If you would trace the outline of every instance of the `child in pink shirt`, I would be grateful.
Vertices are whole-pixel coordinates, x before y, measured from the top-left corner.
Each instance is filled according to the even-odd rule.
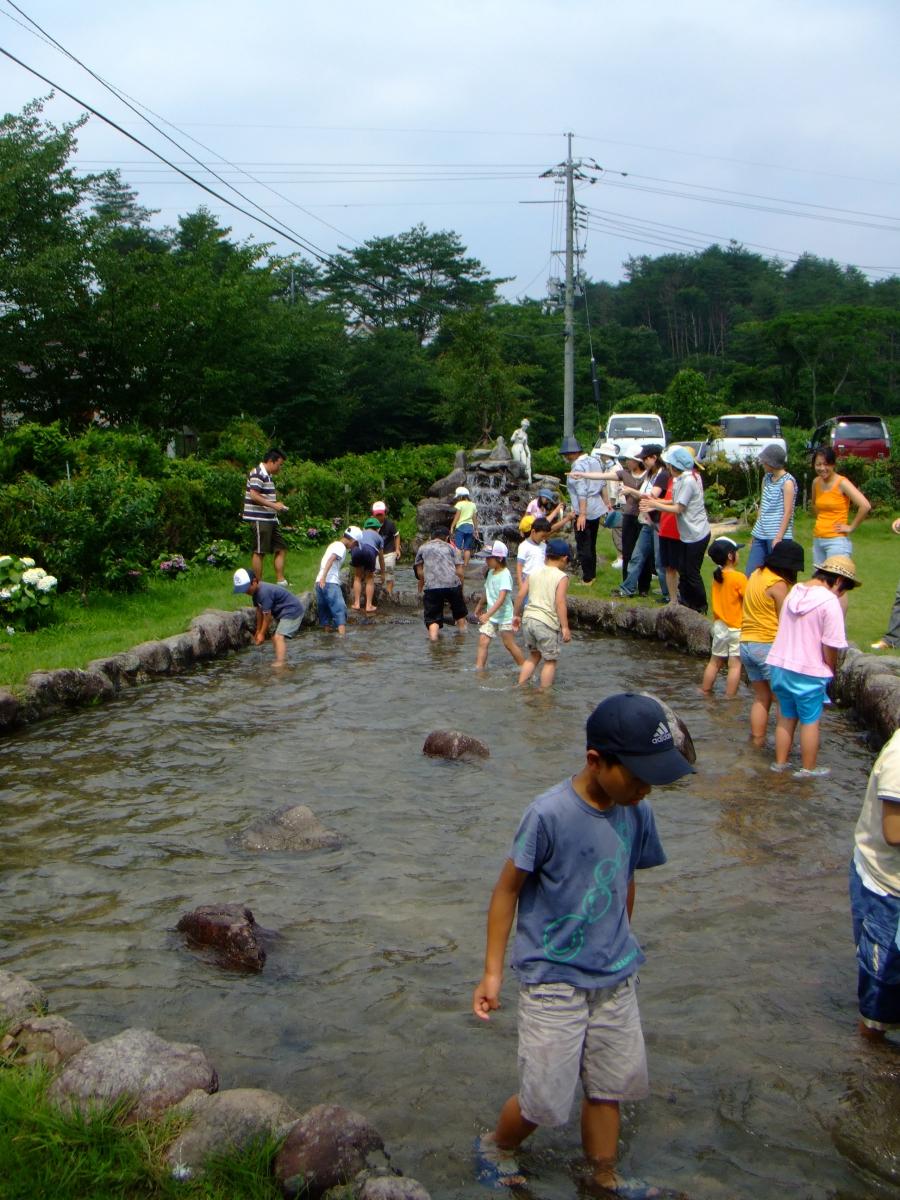
[[[776,724],[774,772],[790,769],[788,760],[796,728],[800,723],[801,768],[794,772],[795,779],[829,775],[830,768],[816,766],[820,738],[819,725],[828,682],[833,676],[839,650],[847,648],[844,615],[849,591],[860,585],[853,562],[848,556],[836,555],[827,559],[807,584],[796,584],[782,606],[777,634],[767,658],[771,688],[778,702],[779,712]]]

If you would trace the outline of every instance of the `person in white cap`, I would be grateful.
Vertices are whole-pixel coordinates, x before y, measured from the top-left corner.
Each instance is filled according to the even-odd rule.
[[[456,511],[450,526],[450,532],[456,547],[463,555],[463,569],[467,566],[475,545],[475,539],[478,533],[477,510],[476,504],[471,500],[469,489],[463,486],[456,487],[454,507]]]
[[[519,667],[524,661],[524,654],[516,642],[513,627],[512,577],[508,568],[508,547],[501,541],[495,541],[489,549],[483,597],[477,602],[476,613],[481,627],[476,659],[476,670],[483,670],[486,666],[490,644],[498,634],[504,646]],[[488,607],[482,612],[482,604]]]
[[[249,595],[256,610],[256,625],[253,644],[262,645],[273,622],[272,638],[274,650],[274,666],[280,668],[286,665],[286,641],[292,639],[300,628],[305,610],[303,601],[282,585],[261,582],[257,575],[239,567],[233,574],[233,593]]]
[[[393,593],[394,587],[394,571],[401,552],[400,533],[396,523],[387,516],[387,504],[383,501],[375,501],[371,507],[372,516],[380,522],[380,531],[383,541],[383,549],[385,569],[385,589],[389,595]]]
[[[348,550],[358,545],[363,532],[356,526],[349,526],[340,538],[329,545],[322,557],[315,583],[317,613],[319,624],[325,628],[334,628],[342,636],[346,631],[346,604],[340,582],[340,569]]]

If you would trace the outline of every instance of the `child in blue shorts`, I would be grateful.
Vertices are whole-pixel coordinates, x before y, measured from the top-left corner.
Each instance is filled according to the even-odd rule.
[[[455,513],[451,523],[450,532],[453,538],[456,548],[462,552],[464,570],[468,563],[475,545],[475,540],[478,533],[477,512],[477,506],[471,499],[468,488],[461,486],[455,489]]]
[[[828,683],[833,676],[839,651],[847,647],[844,614],[849,592],[860,585],[853,562],[848,556],[836,555],[826,560],[807,584],[796,583],[782,606],[776,636],[767,658],[771,688],[778,702],[779,712],[776,724],[774,771],[788,771],[790,750],[798,723],[800,728],[801,767],[794,772],[795,779],[829,775],[831,768],[816,766],[820,739],[819,725]]]
[[[636,972],[645,958],[630,926],[636,869],[653,867],[666,861],[646,797],[654,784],[670,784],[694,769],[677,749],[664,711],[658,701],[640,694],[618,694],[601,701],[586,723],[586,757],[580,771],[537,798],[524,814],[490,900],[484,973],[473,995],[474,1014],[485,1021],[499,1006],[506,947],[514,916],[518,917],[512,964],[519,978],[519,1092],[504,1103],[495,1130],[479,1139],[476,1148],[481,1182],[514,1187],[525,1183],[512,1154],[539,1125],[560,1126],[567,1121],[578,1082],[583,1088],[581,1139],[597,1185],[622,1196],[670,1195],[616,1174],[621,1102],[644,1098],[648,1091],[646,1059],[636,992]]]

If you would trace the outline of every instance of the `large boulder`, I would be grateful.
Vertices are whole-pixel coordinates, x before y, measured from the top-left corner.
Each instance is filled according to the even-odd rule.
[[[316,1200],[331,1187],[349,1183],[361,1171],[368,1167],[370,1154],[384,1151],[384,1144],[380,1135],[361,1114],[335,1105],[319,1105],[306,1112],[289,1131],[274,1161],[274,1174],[287,1200],[303,1195],[311,1200]]]
[[[168,1042],[147,1030],[133,1028],[86,1047],[72,1057],[48,1089],[49,1098],[59,1104],[79,1107],[120,1102],[127,1105],[126,1118],[130,1121],[156,1118],[196,1089],[214,1093],[218,1086],[217,1073],[199,1047],[191,1044]]]
[[[176,1177],[183,1179],[199,1175],[210,1156],[245,1151],[255,1142],[272,1137],[281,1138],[295,1123],[300,1115],[282,1097],[266,1090],[251,1088],[239,1088],[211,1094],[201,1091],[192,1092],[174,1108],[174,1112],[190,1117],[189,1124],[166,1152],[166,1161]]]
[[[140,674],[150,677],[170,673],[172,662],[171,650],[164,641],[155,640],[142,643],[132,648],[131,652],[138,660],[140,664]]]
[[[657,629],[660,639],[685,650],[695,656],[708,656],[711,650],[712,638],[712,627],[707,618],[681,604],[674,604],[661,607],[657,620]]]
[[[266,958],[266,952],[262,942],[262,933],[249,908],[235,904],[203,905],[181,917],[176,926],[178,931],[184,933],[189,946],[210,950],[216,963],[223,968],[244,971],[262,971]]]
[[[106,675],[98,672],[75,669],[60,669],[49,671],[31,673],[26,683],[26,704],[40,709],[51,708],[61,705],[77,705],[111,698],[115,689]]]
[[[435,527],[442,526],[449,528],[454,514],[454,509],[452,505],[443,501],[434,499],[426,499],[419,502],[417,509],[416,521],[418,529],[427,541]]]
[[[11,692],[4,690],[0,690],[0,733],[13,728],[17,723],[19,718],[19,702],[17,697]]]
[[[437,730],[429,733],[423,746],[423,754],[430,757],[438,757],[453,760],[468,756],[487,758],[491,755],[487,745],[476,738],[458,731]]]
[[[141,671],[141,661],[130,650],[117,654],[91,661],[88,665],[88,670],[102,674],[109,679],[115,691],[120,691],[123,687],[133,685],[139,678]]]
[[[22,976],[0,969],[0,1023],[10,1026],[23,1021],[34,1015],[46,1013],[48,1006],[46,994],[38,987]]]
[[[65,1018],[58,1016],[29,1017],[18,1025],[11,1026],[9,1031],[0,1041],[0,1054],[21,1068],[39,1064],[50,1070],[55,1070],[88,1045],[88,1040],[80,1030]]]
[[[341,838],[337,833],[324,827],[312,811],[305,805],[286,806],[275,812],[266,820],[250,827],[237,837],[235,844],[244,849],[254,851],[283,851],[300,852],[326,848],[338,848],[341,844]]]
[[[441,499],[454,494],[456,488],[466,484],[466,473],[464,469],[456,468],[451,473],[432,484],[427,493],[429,497]]]

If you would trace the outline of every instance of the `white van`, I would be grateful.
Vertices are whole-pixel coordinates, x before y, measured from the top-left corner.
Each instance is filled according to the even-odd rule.
[[[645,445],[650,444],[667,445],[667,438],[662,419],[657,414],[647,413],[618,413],[610,416],[605,430],[601,432],[597,447],[605,441],[610,441],[619,445],[619,454],[635,454]]]
[[[730,462],[737,463],[755,462],[764,446],[774,443],[779,444],[787,453],[787,444],[783,438],[779,418],[770,414],[728,414],[721,417],[718,423],[721,433],[710,441],[707,456],[722,455]]]

